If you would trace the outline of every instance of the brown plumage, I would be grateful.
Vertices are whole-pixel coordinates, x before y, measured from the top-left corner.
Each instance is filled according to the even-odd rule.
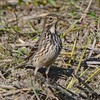
[[[42,34],[41,32],[41,35],[39,39],[38,45],[38,49],[37,50],[31,58],[30,60],[32,64],[35,68],[34,75],[36,75],[39,68],[43,67],[44,66],[48,68],[46,72],[46,74],[48,74],[49,68],[51,64],[55,61],[59,54],[62,48],[62,43],[60,38],[58,34],[56,29],[57,25],[59,19],[57,15],[53,14],[55,15],[49,15],[46,17],[44,29]]]

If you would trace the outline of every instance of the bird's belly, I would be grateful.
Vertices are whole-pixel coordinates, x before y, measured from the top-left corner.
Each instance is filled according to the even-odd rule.
[[[50,49],[49,49],[47,53],[46,52],[45,56],[41,57],[44,58],[40,61],[43,65],[44,66],[49,66],[50,65],[55,61],[59,54],[60,50],[60,48],[59,47],[55,48],[57,47]]]

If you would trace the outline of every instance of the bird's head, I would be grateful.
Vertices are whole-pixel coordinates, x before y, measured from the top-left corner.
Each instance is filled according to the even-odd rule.
[[[59,15],[55,14],[48,14],[45,18],[44,27],[45,29],[49,29],[47,28],[51,29],[52,33],[57,27],[57,23],[61,20],[63,20]]]

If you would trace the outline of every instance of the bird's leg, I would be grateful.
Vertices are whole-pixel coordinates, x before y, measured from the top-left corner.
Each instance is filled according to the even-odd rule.
[[[48,76],[49,71],[51,66],[49,66],[46,71],[45,73],[46,75],[47,81],[49,79]]]
[[[36,79],[37,75],[37,72],[39,68],[40,67],[36,67],[34,72],[35,82],[37,78]]]

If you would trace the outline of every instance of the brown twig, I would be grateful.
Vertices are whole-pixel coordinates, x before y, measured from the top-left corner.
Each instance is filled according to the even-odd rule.
[[[92,47],[93,49],[96,43],[96,39],[95,37],[92,45]],[[93,50],[91,50],[89,54],[88,58],[90,58],[93,52]]]
[[[84,12],[79,20],[80,23],[83,19],[85,19],[86,16],[88,12],[93,0],[90,0],[88,5]]]

